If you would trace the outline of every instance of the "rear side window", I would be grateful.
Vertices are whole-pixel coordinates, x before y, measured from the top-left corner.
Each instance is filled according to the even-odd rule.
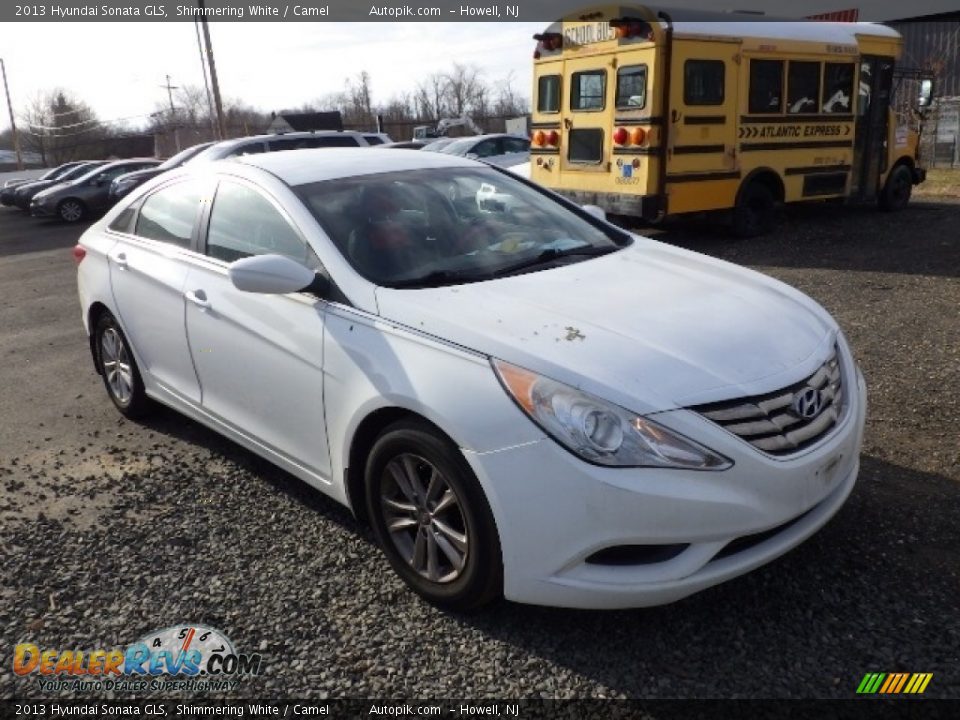
[[[503,153],[516,153],[529,151],[530,146],[530,140],[519,138],[511,138],[503,138]]]
[[[642,65],[640,66],[628,66],[620,68],[617,74],[616,107],[620,109],[643,109],[646,103],[647,67]]]
[[[560,94],[561,84],[559,75],[549,75],[538,78],[537,107],[538,112],[551,113],[559,112],[560,108]]]
[[[783,61],[775,60],[760,60],[752,59],[750,65],[749,110],[750,114],[778,114],[782,112],[783,100]]]
[[[261,141],[240,146],[230,153],[227,157],[237,157],[246,155],[264,153],[264,145]]]
[[[822,102],[822,113],[850,113],[852,109],[853,79],[855,67],[853,63],[825,63]]]
[[[374,135],[365,135],[364,138],[368,144],[372,146],[375,145],[379,145],[384,143],[384,140],[380,136]]]
[[[196,220],[201,200],[200,186],[195,182],[188,181],[165,187],[149,196],[142,204],[137,221],[135,232],[138,236],[171,244],[186,248],[190,247],[193,228]]]
[[[314,138],[309,138],[308,143],[305,147],[319,148],[334,147],[356,147],[360,145],[355,136],[350,135],[338,135],[334,136],[321,136]]]
[[[684,65],[684,101],[686,105],[718,105],[723,103],[725,95],[725,63],[720,60],[698,60],[687,60]]]
[[[207,237],[206,254],[214,258],[227,262],[262,254],[281,254],[317,270],[320,266],[319,261],[292,226],[272,203],[258,192],[248,187],[228,181],[222,181],[218,189],[211,212]]]
[[[136,211],[134,207],[127,207],[117,215],[117,217],[109,224],[109,229],[119,232],[127,233],[131,232],[131,228]]]
[[[602,110],[604,106],[605,86],[606,74],[604,70],[591,71],[574,73],[571,80],[571,110]]]
[[[821,66],[819,62],[790,61],[788,65],[788,89],[787,106],[788,112],[792,114],[803,113],[816,113],[818,108],[818,99],[820,95],[820,70]]]

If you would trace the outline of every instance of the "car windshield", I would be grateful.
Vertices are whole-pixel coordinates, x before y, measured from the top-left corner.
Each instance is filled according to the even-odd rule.
[[[39,177],[38,180],[51,180],[64,177],[64,176],[77,166],[73,164],[66,164],[51,169]]]
[[[185,149],[171,157],[157,167],[158,170],[168,170],[178,168],[188,160],[197,155],[211,145],[209,143],[203,143]]]
[[[304,185],[293,188],[349,263],[365,278],[388,287],[422,287],[473,282],[575,262],[614,251],[629,242],[629,236],[572,210],[525,183],[492,168],[458,167],[407,171],[343,178]]]
[[[423,149],[431,152],[439,152],[446,147],[455,141],[453,138],[442,138],[435,140],[427,140],[427,143]]]
[[[439,149],[439,152],[444,153],[463,156],[470,152],[473,147],[477,142],[475,138],[464,138],[466,139],[457,140],[450,143]]]

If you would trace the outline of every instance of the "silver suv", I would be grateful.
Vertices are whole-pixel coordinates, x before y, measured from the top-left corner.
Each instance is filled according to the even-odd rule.
[[[296,132],[251,136],[223,141],[213,145],[192,158],[189,163],[199,163],[233,157],[269,152],[309,148],[350,147],[365,147],[371,144],[362,133],[351,131],[315,131],[311,132]]]

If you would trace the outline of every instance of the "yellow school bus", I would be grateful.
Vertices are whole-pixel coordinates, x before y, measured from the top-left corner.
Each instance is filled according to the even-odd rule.
[[[894,72],[902,51],[901,35],[889,27],[865,23],[777,22],[719,13],[663,12],[640,6],[592,6],[554,23],[535,37],[531,164],[531,179],[582,204],[598,205],[610,214],[658,220],[667,215],[731,209],[734,229],[740,235],[757,235],[772,228],[778,203],[839,198],[878,202],[884,209],[900,209],[908,202],[912,186],[926,177],[919,163],[919,113],[899,119],[892,107]]]

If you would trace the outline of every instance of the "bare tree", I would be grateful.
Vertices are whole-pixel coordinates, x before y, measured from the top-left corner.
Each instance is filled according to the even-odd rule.
[[[23,126],[22,139],[25,149],[39,153],[44,164],[60,164],[67,161],[97,156],[102,149],[102,141],[111,135],[110,128],[99,122],[96,115],[88,105],[64,90],[56,89],[38,94],[29,102],[20,119]]]

